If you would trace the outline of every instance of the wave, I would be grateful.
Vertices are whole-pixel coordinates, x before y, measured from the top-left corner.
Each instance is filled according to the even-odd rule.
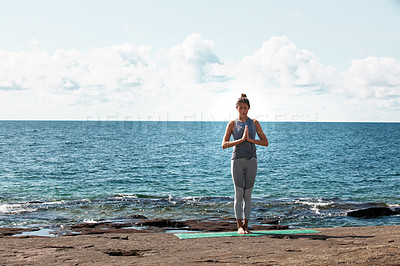
[[[87,199],[82,199],[84,200],[72,201],[41,201],[35,200],[27,202],[13,203],[5,203],[0,205],[0,214],[17,214],[33,212],[54,208],[67,205],[75,205],[87,203],[91,202],[91,200]]]
[[[17,214],[29,212],[33,212],[37,211],[37,208],[30,207],[29,204],[3,204],[1,205],[0,206],[0,213],[5,214]]]
[[[142,194],[117,194],[109,198],[112,199],[112,198],[119,199],[132,199],[149,198],[168,198],[168,196],[158,196]]]

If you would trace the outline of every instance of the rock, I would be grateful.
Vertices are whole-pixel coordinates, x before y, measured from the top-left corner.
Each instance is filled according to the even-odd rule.
[[[393,207],[393,211],[396,213],[394,214],[400,214],[400,207],[396,207],[394,209]]]
[[[134,226],[134,224],[132,223],[107,223],[109,224],[105,224],[110,228],[125,228]]]
[[[140,219],[145,220],[143,219],[148,219],[146,216],[137,214],[133,214],[135,215],[131,215],[126,218],[131,219]]]
[[[261,218],[257,218],[259,219],[255,219],[260,223],[265,224],[279,224],[279,220],[277,219],[272,219],[266,220]]]
[[[87,228],[120,228],[131,227],[135,224],[131,223],[121,223],[103,222],[99,222],[95,223],[81,223],[75,224],[70,226],[70,228],[76,230],[76,229]]]
[[[207,232],[214,232],[229,231],[236,230],[236,222],[231,221],[215,220],[188,220],[187,223],[188,230],[198,231]]]
[[[397,214],[397,212],[390,209],[391,208],[385,207],[370,207],[372,208],[360,209],[362,210],[351,211],[347,213],[347,216],[356,217],[370,217],[387,216]]]
[[[164,232],[167,230],[176,229],[183,229],[193,231],[212,232],[233,231],[237,230],[236,219],[230,219],[223,220],[215,219],[209,220],[195,219],[182,221],[178,221],[169,219],[156,219],[152,220],[140,220],[135,223],[116,223],[108,222],[86,223],[81,223],[64,226],[61,229],[53,234],[68,236],[89,235],[93,235],[109,233],[126,233],[124,234],[137,233]],[[0,228],[0,238],[21,234],[23,232],[40,230],[37,228],[30,229],[20,228]],[[250,224],[250,230],[279,230],[288,229],[288,226],[272,225],[268,221],[268,225],[264,224]],[[21,237],[40,237],[28,235],[29,236],[18,236]],[[141,226],[144,228],[131,228],[135,226]]]
[[[181,228],[186,226],[186,222],[182,221],[178,221],[167,219],[155,219],[153,220],[143,220],[138,222],[137,225],[142,226],[164,227],[176,227]]]
[[[207,220],[188,220],[187,223],[187,229],[189,230],[207,232],[216,232],[229,231],[233,231],[237,230],[237,226],[236,222],[233,218],[232,220],[211,220],[213,221]],[[250,225],[250,230],[279,230],[288,229],[288,226],[272,225],[264,225],[252,224],[254,225]]]
[[[78,231],[83,235],[104,234],[107,233],[141,233],[145,231],[134,229],[124,229],[106,228],[92,228],[90,229],[86,229]]]
[[[136,250],[123,250],[117,249],[119,250],[110,250],[104,251],[104,253],[110,256],[140,256],[141,254],[142,253]]]
[[[253,230],[285,230],[289,229],[289,226],[283,225],[250,225],[250,229]]]
[[[36,228],[31,229],[21,228],[8,228],[4,227],[6,228],[0,228],[0,238],[6,236],[10,236],[23,233],[24,232],[38,231],[40,229]]]
[[[118,223],[103,222],[99,223],[83,223],[71,225],[70,227],[65,227],[65,230],[71,230],[71,232],[63,235],[73,236],[81,234],[84,235],[100,234],[111,233],[136,233],[149,232],[146,230],[141,230],[130,228],[134,225],[131,223]]]

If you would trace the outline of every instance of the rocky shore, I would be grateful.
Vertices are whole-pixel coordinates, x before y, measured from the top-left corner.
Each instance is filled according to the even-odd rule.
[[[327,228],[316,228],[320,233],[311,234],[262,236],[252,237],[244,236],[181,240],[170,232],[186,230],[209,232],[228,231],[235,230],[235,220],[198,220],[178,221],[162,219],[152,220],[142,217],[131,223],[85,223],[66,226],[58,232],[60,237],[48,237],[31,234],[34,229],[0,228],[0,265],[109,265],[113,264],[124,265],[166,265],[221,264],[236,265],[249,264],[272,265],[336,265],[343,264],[366,265],[400,265],[400,226]],[[259,225],[253,225],[252,230],[287,229],[276,221],[258,221]]]
[[[135,215],[132,222],[124,223],[100,222],[90,222],[68,225],[64,225],[47,230],[51,236],[68,236],[89,235],[111,233],[160,233],[179,230],[188,231],[214,232],[231,231],[236,230],[236,223],[234,219],[222,220],[206,220],[196,219],[180,221],[182,220],[160,219],[148,219],[143,216],[136,217]],[[0,228],[0,238],[14,235],[28,237],[41,235],[40,228],[33,228],[29,229],[25,228]],[[252,230],[279,230],[288,229],[288,226],[279,225],[279,220],[259,220],[257,224],[250,225]]]
[[[63,225],[45,231],[53,236],[71,236],[97,234],[114,233],[139,233],[166,232],[176,230],[209,232],[236,231],[236,224],[235,219],[200,219],[182,220],[160,219],[149,219],[142,215],[135,214],[125,218],[131,222],[87,222],[75,224]],[[400,214],[400,208],[391,209],[387,207],[371,207],[369,208],[350,211],[345,215],[349,216],[363,218],[368,218],[381,216],[396,215]],[[0,238],[7,236],[20,235],[27,237],[31,236],[44,235],[40,228],[0,228]],[[279,220],[271,220],[257,219],[251,225],[251,230],[281,230],[288,229],[288,226],[279,225]]]

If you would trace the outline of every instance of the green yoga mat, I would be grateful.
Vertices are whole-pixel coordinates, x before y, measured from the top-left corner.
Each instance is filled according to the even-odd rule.
[[[207,237],[223,237],[244,236],[252,236],[273,235],[281,235],[296,234],[315,233],[319,233],[319,231],[311,230],[270,230],[268,231],[254,231],[253,230],[251,234],[239,234],[236,232],[217,232],[195,233],[175,233],[174,235],[181,239],[206,238]]]

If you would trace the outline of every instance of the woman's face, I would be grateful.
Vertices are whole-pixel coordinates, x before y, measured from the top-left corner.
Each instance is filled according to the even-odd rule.
[[[248,109],[249,111],[249,106],[245,103],[238,103],[240,104],[236,107],[239,113],[239,116],[243,117],[247,117]]]

